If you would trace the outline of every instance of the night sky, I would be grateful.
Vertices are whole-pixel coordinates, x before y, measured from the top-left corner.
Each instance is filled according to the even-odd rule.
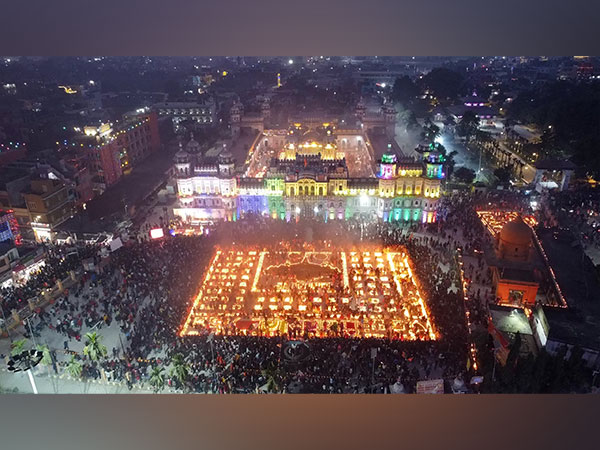
[[[238,54],[271,55],[283,54],[422,55],[515,54],[535,55],[598,54],[600,28],[597,24],[600,13],[600,3],[587,0],[511,0],[493,2],[478,0],[296,0],[211,0],[108,0],[101,2],[89,0],[13,0],[3,2],[0,24],[0,53],[7,55],[71,55],[82,54],[123,55],[227,55]]]

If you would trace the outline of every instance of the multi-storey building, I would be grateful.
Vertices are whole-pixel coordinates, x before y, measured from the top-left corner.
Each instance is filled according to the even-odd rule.
[[[145,113],[128,118],[114,129],[107,132],[95,134],[96,144],[89,148],[90,166],[94,175],[94,190],[100,194],[120,179],[123,174],[127,174],[137,164],[159,149],[160,145],[157,117],[155,112]]]
[[[13,241],[17,245],[21,245],[21,232],[20,234],[19,226],[14,214],[14,211],[11,209],[4,210],[0,209],[0,242],[9,241]]]
[[[207,160],[197,152],[190,151],[197,146],[190,144],[175,155],[175,164],[179,201],[173,212],[185,221],[194,222],[218,220],[234,220],[249,214],[259,214],[290,221],[305,217],[319,218],[325,221],[358,218],[366,220],[435,222],[441,182],[445,175],[443,169],[444,158],[432,147],[418,149],[420,160],[397,154],[388,145],[388,150],[376,164],[369,135],[361,129],[338,129],[335,123],[329,123],[308,127],[300,123],[293,123],[288,130],[267,130],[259,134],[248,154],[243,174],[235,174],[235,164],[229,151],[225,148],[214,162]]]
[[[202,126],[213,126],[216,122],[216,103],[212,99],[202,102],[171,102],[157,103],[151,107],[158,114],[159,118],[166,117],[171,118],[174,132],[177,133],[180,129],[180,123],[184,121],[192,121]]]
[[[73,213],[73,204],[69,196],[67,185],[57,180],[49,179],[37,179],[31,181],[31,186],[29,190],[23,193],[29,213],[32,230],[37,241],[53,241],[56,227],[72,217]]]

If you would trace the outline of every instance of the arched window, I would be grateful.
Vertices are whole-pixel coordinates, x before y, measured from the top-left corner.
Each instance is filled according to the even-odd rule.
[[[325,195],[323,193],[323,187],[321,187],[323,186],[319,187],[319,195],[321,196]]]
[[[295,195],[295,188],[292,186],[290,189],[290,195],[293,196]]]

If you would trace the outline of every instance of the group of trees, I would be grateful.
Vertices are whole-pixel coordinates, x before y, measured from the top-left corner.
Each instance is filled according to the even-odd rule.
[[[507,114],[510,121],[534,124],[544,131],[541,144],[543,152],[551,156],[571,157],[574,162],[582,167],[582,171],[590,174],[596,177],[600,177],[600,152],[597,151],[600,146],[600,127],[598,119],[600,112],[600,83],[578,83],[566,81],[559,81],[542,85],[525,91],[516,97],[507,110]]]
[[[467,142],[477,135],[478,130],[480,121],[473,111],[466,111],[457,124],[455,130],[458,135],[465,138]]]
[[[441,102],[454,99],[466,92],[467,84],[466,78],[460,72],[446,68],[435,68],[415,82],[409,77],[405,75],[396,79],[392,91],[391,96],[394,101],[401,103],[407,107],[413,104],[418,96],[427,90]]]
[[[85,336],[85,345],[82,353],[92,362],[101,363],[106,357],[108,353],[107,348],[102,342],[103,337],[95,332],[88,332]],[[181,354],[177,354],[172,359],[169,375],[184,389],[190,376],[190,367]],[[86,381],[84,376],[82,359],[77,355],[72,355],[65,367],[66,372],[73,378],[77,380]],[[149,381],[150,385],[155,392],[159,392],[165,388],[165,368],[157,365],[151,369]],[[50,369],[55,363],[49,348],[46,344],[35,347],[43,354],[40,364],[47,366],[50,374]],[[15,356],[20,354],[28,349],[28,341],[24,338],[11,343],[11,356]]]

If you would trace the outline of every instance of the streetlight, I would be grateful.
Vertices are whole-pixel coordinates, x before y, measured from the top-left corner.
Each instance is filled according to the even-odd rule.
[[[43,356],[43,352],[32,349],[14,356],[10,359],[7,365],[7,369],[11,372],[27,372],[31,386],[34,394],[38,394],[37,387],[31,370],[39,364]]]

